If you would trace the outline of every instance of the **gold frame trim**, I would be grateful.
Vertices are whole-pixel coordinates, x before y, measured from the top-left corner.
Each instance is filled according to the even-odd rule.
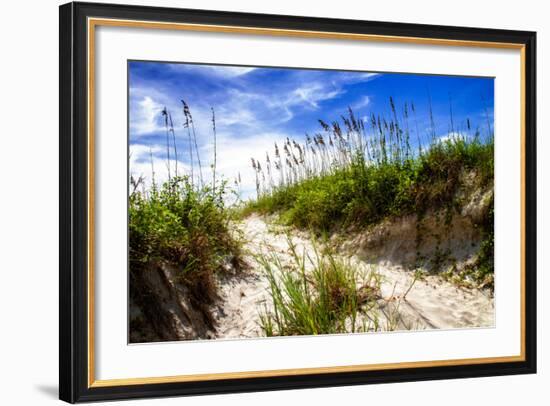
[[[402,368],[415,368],[515,362],[526,361],[525,288],[525,177],[526,98],[525,91],[526,74],[525,69],[526,62],[525,44],[509,43],[411,37],[333,32],[216,25],[175,23],[97,18],[88,18],[88,25],[88,173],[88,272],[87,276],[88,292],[88,387],[92,388],[135,385],[252,378],[289,376],[382,370],[388,370]],[[94,202],[95,180],[94,166],[95,158],[95,30],[97,26],[125,27],[202,32],[213,32],[238,34],[365,41],[389,43],[399,43],[441,46],[452,46],[520,50],[520,80],[521,86],[520,117],[521,209],[520,324],[520,354],[516,356],[493,357],[375,364],[253,371],[152,377],[95,380],[95,341],[94,328],[95,324],[94,307],[95,292],[94,263]]]

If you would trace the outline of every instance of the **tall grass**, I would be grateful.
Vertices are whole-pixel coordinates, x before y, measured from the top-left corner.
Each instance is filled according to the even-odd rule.
[[[216,165],[212,167],[213,172],[211,184],[205,184],[200,167],[200,160],[191,113],[188,105],[183,100],[185,127],[188,131],[190,159],[190,173],[179,174],[177,166],[173,175],[170,169],[170,157],[173,147],[173,155],[177,160],[176,136],[170,112],[165,108],[160,112],[164,118],[166,133],[168,180],[161,185],[157,185],[151,152],[151,184],[146,188],[143,174],[137,178],[131,177],[131,190],[129,196],[129,239],[130,293],[135,303],[146,305],[151,299],[151,293],[143,283],[143,274],[155,267],[169,267],[176,270],[178,282],[189,287],[191,303],[201,310],[212,326],[214,324],[209,307],[217,298],[217,286],[215,275],[220,272],[237,271],[242,268],[241,238],[230,227],[231,213],[226,206],[226,196],[232,192],[225,181],[220,182],[216,180]],[[199,175],[198,182],[194,181],[194,160],[199,164]],[[212,122],[215,142],[215,119],[213,110]]]
[[[429,211],[444,212],[442,230],[451,223],[452,217],[460,214],[464,202],[457,191],[464,186],[464,178],[473,179],[474,185],[468,185],[474,189],[492,188],[494,176],[494,137],[488,116],[486,129],[474,128],[468,118],[461,126],[454,119],[451,101],[449,110],[450,120],[448,136],[439,139],[436,135],[436,127],[430,103],[429,109],[430,127],[425,133],[419,132],[415,105],[406,103],[400,110],[396,108],[394,100],[389,98],[390,118],[372,115],[366,120],[358,120],[351,108],[339,121],[327,122],[319,120],[321,131],[312,136],[306,134],[304,143],[288,138],[282,145],[275,144],[273,155],[267,154],[264,164],[258,159],[251,159],[256,176],[257,199],[246,203],[241,210],[241,215],[245,216],[253,212],[270,214],[277,213],[284,224],[308,230],[321,234],[348,227],[363,228],[391,217],[416,214],[419,224]],[[482,240],[476,263],[467,270],[468,275],[479,285],[492,287],[494,270],[493,261],[494,230],[493,217],[493,204],[491,201],[479,224]],[[420,225],[416,243],[421,244]],[[273,162],[276,177],[270,169]]]
[[[413,213],[422,214],[428,210],[453,206],[462,171],[475,171],[481,187],[490,184],[493,178],[493,158],[494,146],[492,133],[488,131],[482,135],[479,129],[473,130],[468,119],[464,129],[458,129],[453,122],[451,134],[444,140],[437,139],[433,128],[427,137],[413,128],[409,122],[416,113],[414,105],[405,104],[400,115],[390,97],[391,119],[371,115],[367,127],[364,120],[358,120],[351,109],[341,118],[342,124],[336,121],[329,124],[319,119],[323,131],[312,136],[306,135],[304,144],[288,138],[281,147],[275,143],[273,160],[267,155],[265,164],[270,165],[274,161],[279,183],[273,181],[272,173],[268,171],[267,181],[260,161],[252,158],[253,168],[256,174],[257,199],[244,208],[243,215],[253,211],[268,213],[279,212],[288,224],[318,231],[326,231],[339,224],[366,225],[376,223],[387,216]],[[417,138],[417,145],[413,151],[411,137]]]

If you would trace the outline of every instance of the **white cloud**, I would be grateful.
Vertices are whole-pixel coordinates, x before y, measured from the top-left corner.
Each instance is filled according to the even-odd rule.
[[[315,109],[319,108],[318,102],[332,99],[344,93],[343,89],[329,89],[324,85],[320,83],[313,83],[296,88],[289,96],[283,104],[288,107],[290,107],[306,103]]]
[[[234,77],[245,75],[257,69],[253,67],[229,67],[213,66],[208,68],[216,74],[216,75],[229,78]]]
[[[455,142],[463,139],[467,136],[464,134],[462,134],[458,132],[450,132],[448,133],[437,137],[437,141],[441,143],[450,142],[454,143]]]
[[[268,125],[273,128],[279,123],[287,122],[294,117],[293,109],[307,107],[313,109],[318,109],[321,102],[335,98],[344,93],[343,89],[316,82],[312,82],[307,84],[281,91],[268,94],[260,92],[256,93],[232,89],[228,91],[227,102],[219,104],[216,109],[217,122],[222,126],[240,125],[264,129]]]
[[[256,117],[254,113],[247,107],[246,107],[241,104],[236,104],[234,105],[223,105],[218,108],[216,114],[216,120],[218,125],[221,126],[244,125],[251,126],[256,124]]]
[[[218,95],[208,98],[191,94],[183,96],[190,105],[193,116],[201,159],[203,175],[206,181],[211,179],[212,174],[210,166],[213,159],[213,142],[211,105],[215,107],[217,134],[217,177],[226,179],[231,186],[240,172],[243,199],[255,195],[255,177],[251,165],[251,158],[260,159],[263,167],[267,151],[273,159],[274,142],[280,145],[286,137],[300,139],[302,134],[285,134],[281,124],[290,120],[302,109],[315,110],[320,108],[322,102],[336,98],[345,93],[345,85],[372,80],[380,75],[369,73],[344,73],[335,75],[334,80],[322,81],[320,77],[309,73],[294,75],[291,80],[278,87],[262,88],[235,86],[227,87],[222,97]],[[164,135],[164,126],[160,114],[164,105],[172,112],[179,154],[178,169],[180,174],[190,174],[189,162],[182,162],[188,158],[188,131],[182,127],[181,107],[179,97],[168,97],[154,87],[131,88],[132,106],[130,126],[132,136],[137,136],[133,141],[139,140],[140,135],[159,133]],[[146,184],[150,184],[152,171],[150,153],[152,152],[156,183],[160,184],[168,178],[165,139],[161,136],[150,145],[131,145],[130,172],[136,178],[142,175],[146,178]],[[172,64],[173,69],[193,69],[202,75],[214,75],[219,78],[236,78],[252,72],[255,68],[238,67],[202,66]],[[357,102],[362,106],[367,106],[371,100],[366,96]],[[174,174],[176,162],[172,158],[169,171]],[[273,178],[277,183],[277,174],[273,164]],[[195,160],[195,178],[198,173]]]
[[[136,163],[139,161],[148,160],[151,154],[155,155],[161,152],[161,145],[131,144],[129,147],[129,158],[131,164]]]
[[[258,68],[252,67],[226,66],[206,65],[178,64],[169,64],[168,66],[172,69],[178,71],[184,70],[197,72],[204,75],[210,75],[215,76],[221,78],[234,78],[245,75],[257,69]]]
[[[352,108],[356,110],[366,107],[370,104],[371,101],[369,96],[364,96],[364,97],[354,104],[353,104]]]
[[[368,82],[377,78],[382,75],[379,73],[361,72],[346,72],[340,74],[334,82],[341,84],[346,84],[361,83]]]
[[[229,131],[218,134],[217,143],[217,157],[216,172],[218,181],[227,180],[230,187],[234,188],[234,183],[240,174],[241,181],[240,190],[242,199],[245,200],[256,195],[255,175],[251,165],[251,158],[258,160],[265,166],[266,152],[273,158],[274,146],[275,141],[280,147],[286,138],[293,135],[273,132],[262,133],[248,137],[238,137]],[[168,162],[165,158],[165,145],[159,144],[148,145],[142,144],[134,144],[130,145],[129,173],[136,179],[142,177],[146,189],[151,186],[153,169],[156,184],[159,185],[168,180]],[[199,149],[201,159],[204,182],[210,184],[212,177],[213,151],[213,141],[210,140]],[[190,175],[191,171],[190,165],[180,159],[177,163],[179,175]],[[195,182],[199,182],[199,171],[196,161],[193,169]],[[172,177],[175,173],[176,161],[172,158],[169,163]],[[274,182],[278,183],[278,174],[273,164],[272,170]]]
[[[135,107],[131,113],[130,130],[133,135],[140,135],[147,134],[159,131],[164,129],[159,122],[159,117],[164,106],[157,102],[150,96],[144,96],[135,101]]]
[[[351,84],[370,81],[380,76],[378,73],[361,73],[345,72],[338,75],[330,82],[314,81],[298,87],[291,91],[287,96],[280,104],[289,110],[293,107],[298,106],[303,106],[305,103],[315,109],[319,109],[319,103],[325,101],[339,97],[346,92],[343,86]],[[370,102],[370,98],[366,97],[361,100],[360,105],[356,108],[364,107]]]
[[[177,161],[173,159],[168,160],[158,156],[165,152],[165,146],[157,144],[148,145],[140,144],[131,144],[129,150],[129,174],[135,179],[142,177],[146,190],[151,186],[154,172],[154,178],[157,185],[160,185],[168,180],[168,169],[170,166],[170,173],[174,177],[177,163],[178,175],[185,175],[190,173],[190,166],[186,163],[180,160]]]
[[[272,132],[267,132],[248,137],[236,137],[232,134],[228,133],[220,134],[217,144],[217,173],[219,177],[228,180],[231,186],[240,173],[242,198],[246,200],[249,197],[255,196],[255,177],[254,172],[251,166],[251,158],[261,161],[263,167],[267,151],[273,160],[274,145],[275,141],[280,147],[284,140],[292,135],[282,133]],[[212,161],[213,151],[213,144],[209,144],[201,150],[201,155],[208,158],[208,173],[211,174],[209,166]],[[273,165],[273,177],[276,182],[278,179],[277,174]]]

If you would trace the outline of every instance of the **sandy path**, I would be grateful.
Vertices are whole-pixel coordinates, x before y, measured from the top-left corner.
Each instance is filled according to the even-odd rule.
[[[494,325],[494,306],[493,299],[487,292],[476,289],[460,288],[437,276],[428,276],[415,282],[410,289],[414,276],[400,266],[387,262],[368,264],[354,256],[349,259],[357,266],[366,270],[375,269],[382,277],[380,307],[380,328],[385,330],[389,320],[398,320],[397,329],[440,329],[474,327],[488,327]],[[271,304],[268,291],[269,283],[259,268],[253,256],[262,253],[272,253],[277,255],[283,264],[291,262],[287,237],[280,227],[267,223],[262,217],[254,215],[245,219],[240,225],[246,239],[245,250],[247,254],[246,260],[251,266],[251,270],[242,276],[232,277],[221,281],[221,301],[215,315],[218,325],[216,336],[221,338],[257,337],[263,335],[259,326],[259,311],[266,306],[270,310]],[[300,254],[304,249],[311,252],[313,245],[306,234],[293,232],[292,241]],[[402,296],[409,290],[404,299]]]
[[[263,335],[259,324],[259,312],[266,306],[268,310],[272,308],[269,292],[269,282],[259,267],[254,256],[263,253],[274,253],[278,255],[282,263],[288,263],[291,259],[286,236],[274,226],[269,225],[262,217],[254,215],[248,217],[239,225],[247,241],[244,248],[246,254],[245,259],[247,263],[251,265],[251,269],[241,276],[231,277],[221,281],[221,305],[216,311],[215,317],[218,321],[216,336],[222,338],[257,337]],[[304,248],[311,251],[312,247],[310,240],[295,235],[291,238],[300,253]]]

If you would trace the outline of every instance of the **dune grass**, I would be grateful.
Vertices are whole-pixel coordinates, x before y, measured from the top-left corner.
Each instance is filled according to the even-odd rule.
[[[460,215],[462,203],[457,193],[468,177],[474,184],[468,188],[482,190],[492,187],[494,176],[494,138],[490,126],[485,132],[472,128],[470,121],[461,129],[454,127],[447,137],[436,137],[434,127],[426,135],[412,130],[408,122],[415,107],[404,105],[401,116],[390,97],[391,120],[373,116],[367,121],[357,119],[351,109],[341,122],[326,123],[319,119],[322,131],[312,136],[307,135],[305,144],[288,138],[281,147],[276,144],[272,155],[267,154],[265,161],[252,159],[252,166],[256,174],[257,199],[244,203],[240,210],[241,217],[252,213],[277,214],[283,224],[324,234],[351,227],[359,229],[376,224],[387,218],[416,214],[419,221],[429,212],[445,212],[444,220],[448,225],[454,215]],[[475,266],[467,274],[482,285],[493,275],[493,205],[492,200],[482,222],[473,226],[480,227],[483,239]]]
[[[366,331],[379,328],[376,324],[377,316],[368,314],[375,311],[376,301],[379,296],[380,278],[374,271],[362,272],[358,267],[335,256],[329,252],[320,253],[316,245],[313,252],[298,253],[290,238],[287,238],[292,260],[292,264],[282,264],[278,256],[274,254],[261,255],[256,259],[263,269],[269,281],[273,308],[269,310],[266,306],[260,316],[260,326],[267,336],[312,335]]]
[[[236,209],[227,205],[227,196],[233,192],[220,177],[216,177],[216,136],[215,115],[212,109],[212,126],[214,138],[214,154],[211,184],[207,184],[202,169],[194,124],[189,105],[182,101],[190,167],[189,173],[182,175],[183,170],[176,165],[172,173],[169,158],[172,154],[177,162],[176,136],[171,115],[165,108],[162,113],[165,118],[168,180],[161,185],[155,184],[153,167],[150,188],[144,188],[143,178],[132,179],[129,197],[129,237],[130,295],[135,302],[146,308],[150,294],[139,282],[143,274],[154,266],[168,266],[177,270],[178,282],[188,286],[192,301],[211,317],[209,307],[218,297],[217,273],[240,270],[243,266],[242,241],[231,222],[250,213],[278,214],[281,221],[287,225],[310,230],[315,234],[329,233],[339,227],[365,227],[391,216],[414,214],[420,217],[430,210],[446,209],[451,215],[460,208],[456,196],[464,173],[472,172],[479,188],[493,184],[493,133],[482,136],[480,131],[471,129],[469,121],[464,131],[454,131],[446,140],[436,139],[434,130],[426,137],[409,129],[408,118],[413,106],[404,106],[402,119],[398,118],[397,110],[390,98],[393,119],[371,116],[368,130],[364,120],[357,120],[352,110],[342,120],[343,124],[319,121],[323,132],[307,137],[304,144],[288,139],[263,160],[252,159],[252,167],[255,172],[257,198]],[[375,308],[379,293],[380,279],[375,272],[364,272],[329,252],[298,253],[289,238],[293,261],[289,271],[275,254],[267,253],[256,258],[269,280],[273,308],[266,307],[260,315],[260,323],[265,335],[312,335],[376,330],[380,328]],[[493,272],[493,204],[481,224],[483,239],[477,262],[470,271],[474,278],[491,280]]]
[[[162,311],[143,282],[143,275],[156,267],[168,267],[176,270],[177,282],[188,287],[191,302],[202,311],[205,318],[214,324],[209,307],[218,297],[218,286],[215,275],[222,272],[237,272],[243,267],[242,240],[236,231],[230,227],[233,212],[226,208],[227,196],[233,192],[224,181],[216,180],[216,165],[212,166],[212,182],[206,185],[200,166],[194,169],[193,162],[200,162],[199,151],[196,145],[192,116],[188,105],[182,101],[184,117],[189,140],[190,171],[184,175],[178,174],[176,140],[171,113],[164,109],[161,114],[165,117],[167,157],[175,156],[176,163],[173,169],[167,159],[168,179],[159,186],[155,181],[155,173],[152,165],[151,172],[151,182],[146,188],[143,176],[130,178],[131,190],[129,196],[129,253],[130,293],[132,300],[146,310],[154,306]],[[215,117],[212,109],[212,119],[215,143]]]
[[[404,152],[392,152],[393,158],[389,158],[386,153],[378,153],[378,159],[367,159],[365,149],[346,146],[347,164],[341,164],[333,156],[317,152],[316,156],[324,156],[328,162],[321,164],[322,170],[318,172],[305,171],[307,175],[274,187],[260,194],[257,199],[248,203],[242,210],[243,216],[255,211],[266,214],[279,213],[286,224],[319,232],[329,231],[336,226],[345,225],[363,226],[377,223],[389,216],[398,216],[408,214],[423,214],[429,209],[451,208],[456,205],[455,196],[460,184],[460,177],[466,171],[474,171],[477,183],[482,187],[492,182],[494,170],[494,144],[491,137],[483,143],[477,135],[470,139],[458,134],[450,140],[437,141],[415,154]],[[378,149],[384,149],[386,144],[378,142]],[[400,146],[395,146],[395,150],[400,150]],[[325,147],[318,147],[322,152]]]
[[[218,272],[224,272],[228,269],[239,270],[242,264],[241,242],[236,234],[229,227],[230,218],[229,213],[224,207],[223,198],[224,191],[219,189],[214,195],[209,188],[198,190],[192,187],[188,178],[174,178],[158,189],[154,185],[147,194],[133,193],[129,199],[129,256],[131,277],[140,272],[146,272],[151,266],[160,265],[173,267],[178,270],[178,282],[188,285],[197,302],[210,305],[216,299],[217,287],[213,276]],[[139,295],[144,293],[135,288],[132,293]]]

